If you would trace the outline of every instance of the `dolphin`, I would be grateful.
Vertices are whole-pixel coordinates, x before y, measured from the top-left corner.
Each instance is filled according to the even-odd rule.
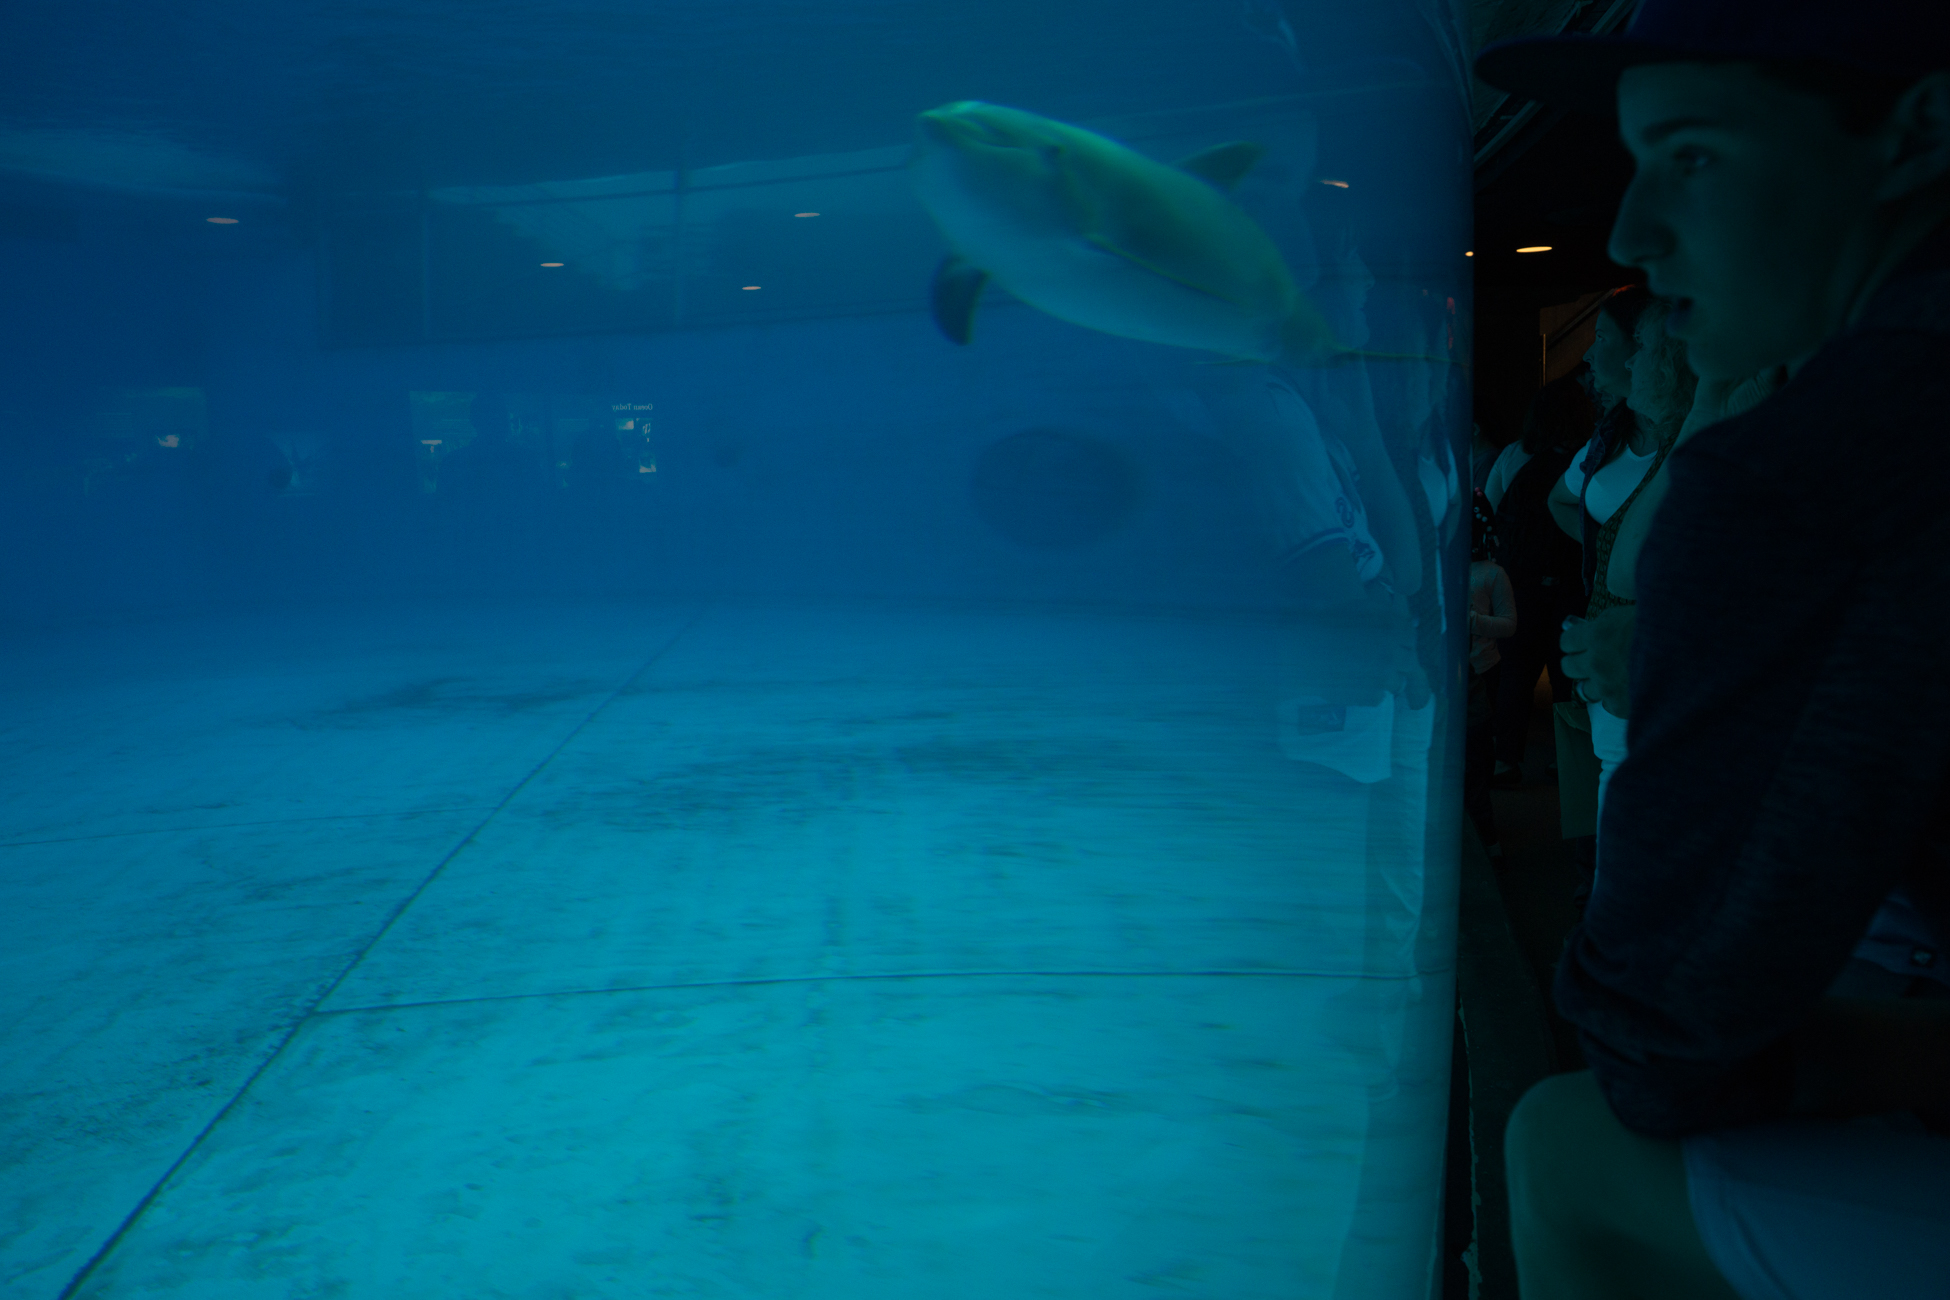
[[[910,164],[917,195],[951,246],[935,273],[932,300],[934,319],[950,340],[966,345],[981,290],[991,278],[1012,295],[1052,316],[1112,335],[1218,353],[1234,361],[1328,366],[1355,356],[1396,357],[1401,354],[1355,352],[1339,343],[1319,311],[1299,290],[1276,245],[1226,192],[1257,163],[1264,149],[1248,143],[1220,144],[1172,166],[1152,159],[1099,134],[1026,111],[965,100],[924,112],[918,116],[919,146]]]

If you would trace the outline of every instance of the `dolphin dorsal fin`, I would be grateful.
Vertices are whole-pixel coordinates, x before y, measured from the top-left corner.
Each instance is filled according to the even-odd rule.
[[[988,278],[988,274],[951,252],[938,264],[932,287],[931,302],[934,319],[944,335],[957,344],[967,344],[971,337],[973,316],[980,296]]]
[[[1265,152],[1264,146],[1246,142],[1236,142],[1211,147],[1182,160],[1176,165],[1182,170],[1198,177],[1223,190],[1231,190],[1255,166]]]

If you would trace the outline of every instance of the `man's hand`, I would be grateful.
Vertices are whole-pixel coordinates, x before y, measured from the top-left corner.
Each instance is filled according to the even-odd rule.
[[[1566,675],[1577,681],[1580,698],[1602,704],[1608,712],[1619,718],[1629,717],[1628,658],[1635,621],[1635,605],[1610,607],[1594,619],[1567,618],[1560,642],[1564,652],[1563,668]]]

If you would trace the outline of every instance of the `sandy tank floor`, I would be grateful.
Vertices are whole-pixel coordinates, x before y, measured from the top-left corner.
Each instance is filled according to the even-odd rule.
[[[1269,632],[1253,622],[996,609],[691,603],[377,610],[180,621],[19,640],[5,653],[0,705],[0,975],[5,980],[0,1297],[705,1297],[826,1300],[1179,1297],[1231,1300],[1426,1294],[1434,1260],[1453,996],[1454,862],[1424,863],[1425,767],[1368,787],[1283,756],[1276,741]]]

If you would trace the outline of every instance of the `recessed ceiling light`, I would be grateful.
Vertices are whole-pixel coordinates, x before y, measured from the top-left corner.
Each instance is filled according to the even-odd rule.
[[[1466,251],[1464,255],[1467,257],[1473,257],[1473,250],[1469,250],[1471,251]]]
[[[1552,246],[1528,246],[1516,249],[1515,251],[1520,254],[1525,254],[1538,253],[1552,251]]]
[[[235,224],[239,224],[239,219],[228,217],[210,217],[205,220],[211,224],[228,225]]]
[[[1344,189],[1350,188],[1349,183],[1341,180],[1326,179],[1322,179],[1320,183],[1324,185]]]
[[[561,262],[545,262],[538,264],[543,267],[554,268],[563,267],[565,264]]]
[[[762,286],[754,285],[748,285],[746,286],[742,286],[743,291],[758,291]]]
[[[793,215],[797,218],[811,218],[820,216],[821,214],[817,212],[798,212]]]

